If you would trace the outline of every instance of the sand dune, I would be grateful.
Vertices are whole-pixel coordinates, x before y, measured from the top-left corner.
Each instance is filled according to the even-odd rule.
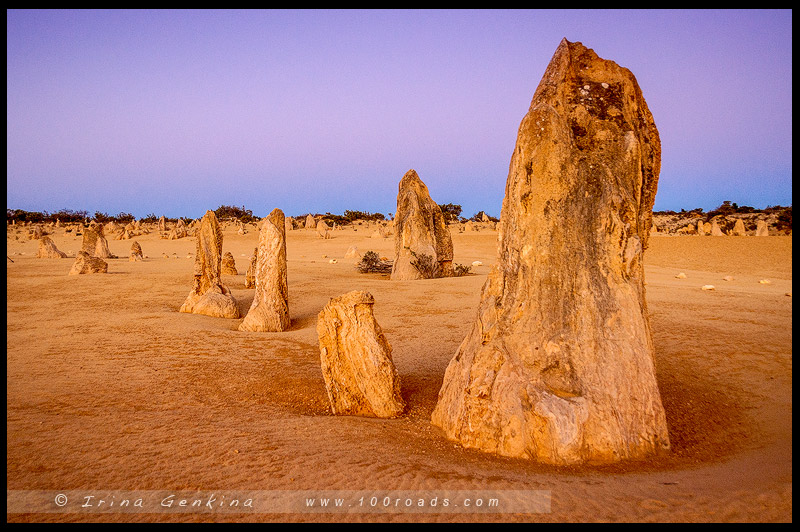
[[[658,379],[673,449],[669,455],[647,462],[606,466],[554,467],[467,450],[445,439],[429,422],[445,369],[473,321],[482,286],[495,258],[496,231],[452,233],[456,263],[483,262],[468,277],[390,282],[387,276],[358,273],[344,254],[351,245],[392,257],[394,240],[369,238],[369,230],[348,228],[323,241],[312,231],[287,231],[290,330],[280,333],[238,332],[240,321],[177,312],[191,288],[195,239],[163,240],[155,233],[138,237],[147,260],[128,262],[131,241],[108,240],[112,254],[107,274],[67,276],[73,259],[36,259],[38,241],[8,239],[7,286],[7,490],[551,490],[551,512],[536,514],[320,514],[312,513],[217,515],[201,514],[8,514],[8,521],[609,521],[792,521],[792,297],[791,235],[765,238],[654,237],[645,255],[648,309],[652,319]],[[408,410],[397,420],[331,416],[321,372],[316,329],[317,315],[330,298],[352,290],[367,290],[375,297],[374,313],[392,347]],[[244,288],[244,275],[259,233],[240,235],[232,228],[225,230],[223,250],[233,252],[239,276],[222,276],[245,315],[255,292]],[[80,239],[55,228],[52,241],[64,252],[80,250]]]

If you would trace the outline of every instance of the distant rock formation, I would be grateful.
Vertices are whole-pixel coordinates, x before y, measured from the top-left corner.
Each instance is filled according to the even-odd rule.
[[[661,144],[653,119],[632,72],[565,38],[559,45],[521,123],[511,161],[502,210],[497,259],[484,286],[475,323],[448,366],[431,420],[450,438],[466,446],[498,454],[556,464],[614,461],[649,457],[669,448],[666,420],[655,375],[653,346],[645,298],[643,255],[650,235],[652,210],[660,168]]]
[[[245,280],[244,284],[245,288],[255,288],[255,281],[257,261],[257,257],[258,247],[255,247],[253,253],[250,258],[250,263],[245,275]]]
[[[83,233],[82,250],[91,256],[102,258],[118,258],[110,252],[107,241],[104,235],[104,230],[102,224],[91,224],[88,228],[84,229]]]
[[[394,365],[391,355],[392,350],[373,314],[374,298],[370,293],[363,291],[353,291],[330,300],[318,316],[317,331],[319,340],[322,371],[332,411],[337,415],[350,415],[390,418],[400,416],[406,407],[401,395],[399,375]]]
[[[168,239],[173,240],[184,238],[188,236],[188,230],[183,219],[178,219],[178,221],[169,234]]]
[[[194,270],[194,278],[192,290],[181,307],[180,312],[200,314],[216,317],[239,318],[240,314],[235,300],[226,286],[221,283],[221,266],[223,237],[222,232],[214,212],[209,210],[203,217],[196,237],[197,243]]]
[[[108,264],[100,258],[93,256],[82,250],[78,252],[76,259],[71,268],[69,275],[87,274],[96,273],[107,273]]]
[[[270,213],[260,231],[255,272],[255,294],[251,307],[239,327],[239,331],[278,332],[287,330],[290,325],[288,301],[288,291],[284,213],[276,208]]]
[[[36,257],[39,258],[66,258],[67,254],[58,250],[55,244],[49,236],[41,236],[39,247]]]
[[[732,232],[732,236],[746,236],[746,230],[742,219],[737,219],[734,224]]]
[[[238,275],[238,271],[236,267],[235,260],[231,252],[227,251],[223,256],[221,264],[221,274],[226,275]]]
[[[309,230],[314,229],[316,229],[316,225],[317,223],[314,217],[310,214],[308,214],[305,221],[305,229]]]
[[[327,239],[331,239],[330,231],[329,227],[324,220],[320,220],[317,224],[316,228],[317,234],[320,238]]]
[[[763,220],[758,220],[757,223],[756,231],[755,236],[769,236],[769,232],[767,223]]]
[[[131,246],[129,258],[129,262],[142,261],[143,259],[143,254],[142,249],[138,241],[134,241]]]
[[[711,236],[725,236],[725,235],[720,228],[718,223],[717,220],[712,220],[711,225],[710,232]]]
[[[422,181],[415,170],[411,169],[400,180],[394,224],[395,242],[395,258],[390,280],[407,280],[453,276],[453,247],[450,233],[441,210],[437,203],[431,198],[426,185]],[[419,262],[423,255],[432,259],[432,268],[419,268]]]

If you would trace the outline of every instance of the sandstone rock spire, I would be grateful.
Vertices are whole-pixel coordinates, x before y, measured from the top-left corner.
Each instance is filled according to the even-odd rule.
[[[285,217],[283,212],[276,208],[267,217],[260,230],[259,243],[256,255],[255,286],[255,294],[251,307],[239,327],[239,331],[279,332],[287,330],[290,325],[288,302],[288,291],[285,230]]]
[[[427,187],[422,181],[415,170],[411,169],[400,180],[394,224],[395,246],[395,258],[390,280],[405,280],[453,276],[453,248],[451,236],[440,207],[431,197]],[[433,260],[430,268],[420,267],[425,255]]]
[[[391,357],[391,348],[373,314],[374,298],[370,293],[363,291],[353,291],[331,300],[319,314],[317,328],[319,340],[322,372],[333,414],[366,416],[386,418],[396,417],[403,413],[405,405],[400,392],[400,379]]]
[[[180,312],[194,313],[218,317],[239,318],[240,314],[235,300],[226,286],[221,283],[221,266],[223,237],[222,232],[214,212],[209,210],[203,217],[196,237],[197,243],[194,270],[194,280],[192,290],[181,307]]]
[[[604,462],[647,457],[669,448],[666,420],[655,375],[654,352],[646,306],[642,256],[648,242],[662,150],[656,126],[632,72],[565,38],[559,45],[521,123],[510,164],[498,238],[498,259],[484,285],[475,323],[448,366],[431,420],[451,439],[484,451],[556,464]]]

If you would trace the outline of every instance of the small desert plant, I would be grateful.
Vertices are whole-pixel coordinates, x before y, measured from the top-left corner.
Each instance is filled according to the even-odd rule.
[[[454,269],[454,276],[462,276],[467,275],[472,272],[471,271],[472,265],[455,264]]]
[[[366,251],[361,260],[357,265],[357,269],[362,273],[391,273],[392,267],[393,266],[392,261],[382,260],[378,254],[373,251]]]
[[[440,270],[438,263],[429,255],[423,253],[418,254],[413,251],[410,251],[415,260],[411,260],[411,265],[415,267],[424,279],[431,279],[439,276]]]

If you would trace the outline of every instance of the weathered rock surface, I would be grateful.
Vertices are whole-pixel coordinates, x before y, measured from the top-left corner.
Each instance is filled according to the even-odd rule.
[[[187,237],[188,235],[188,229],[182,219],[178,219],[178,221],[169,234],[168,237],[169,240],[175,240]]]
[[[276,208],[270,213],[260,231],[255,274],[255,295],[251,306],[243,321],[239,326],[239,331],[278,332],[288,330],[290,323],[288,300],[288,289],[286,255],[285,224],[284,212]]]
[[[129,258],[129,262],[139,261],[143,260],[143,254],[142,249],[138,241],[134,241],[131,246]]]
[[[235,260],[231,252],[227,251],[223,256],[221,264],[221,273],[225,275],[238,275],[238,271],[236,268]]]
[[[310,214],[308,214],[305,221],[305,229],[316,229],[317,222],[316,221],[314,217]]]
[[[717,220],[712,220],[711,224],[710,231],[711,236],[725,236],[718,224]]]
[[[324,220],[320,220],[317,224],[316,228],[317,234],[320,238],[327,239],[331,238],[330,232],[330,228]]]
[[[769,232],[767,222],[763,220],[758,220],[757,223],[756,231],[755,236],[769,236]]]
[[[660,139],[648,107],[631,72],[599,57],[591,49],[562,40],[536,91],[529,110],[520,125],[509,171],[498,239],[498,258],[482,290],[476,321],[447,368],[431,422],[466,447],[554,464],[601,462],[645,458],[669,448],[666,420],[655,376],[653,346],[646,308],[642,255],[649,238],[661,156]]]
[[[440,207],[430,196],[427,186],[421,180],[415,170],[411,169],[400,180],[394,224],[395,244],[395,258],[390,280],[407,280],[453,276],[453,248],[451,236]],[[419,260],[423,254],[433,259],[434,267],[432,271],[421,270],[413,264]]]
[[[744,223],[741,219],[737,219],[734,224],[732,232],[732,236],[746,236],[746,231]]]
[[[192,290],[181,307],[180,312],[200,314],[216,317],[239,318],[240,314],[235,300],[226,286],[221,283],[221,266],[223,237],[222,232],[214,212],[208,210],[202,220],[197,235],[197,244],[194,269],[194,280]]]
[[[76,259],[71,268],[69,275],[87,274],[96,273],[107,273],[108,264],[100,258],[91,256],[91,255],[84,251],[79,251],[77,255]]]
[[[258,247],[255,247],[253,253],[250,258],[250,262],[247,270],[245,276],[245,280],[244,284],[245,288],[255,288],[255,284],[257,261],[257,257]]]
[[[38,251],[36,257],[39,258],[66,258],[67,254],[60,251],[50,237],[45,235],[41,237]]]
[[[347,259],[352,258],[360,259],[361,258],[361,254],[359,251],[357,246],[350,246],[343,257]]]
[[[111,253],[109,249],[107,240],[104,235],[104,230],[102,224],[93,224],[83,230],[82,250],[91,256],[102,258],[117,258]]]
[[[363,291],[353,291],[331,300],[319,314],[317,326],[320,347],[322,371],[332,411],[338,415],[351,415],[389,418],[401,415],[405,407],[401,394],[400,379],[391,357],[391,348],[373,314],[374,298],[370,293]]]

